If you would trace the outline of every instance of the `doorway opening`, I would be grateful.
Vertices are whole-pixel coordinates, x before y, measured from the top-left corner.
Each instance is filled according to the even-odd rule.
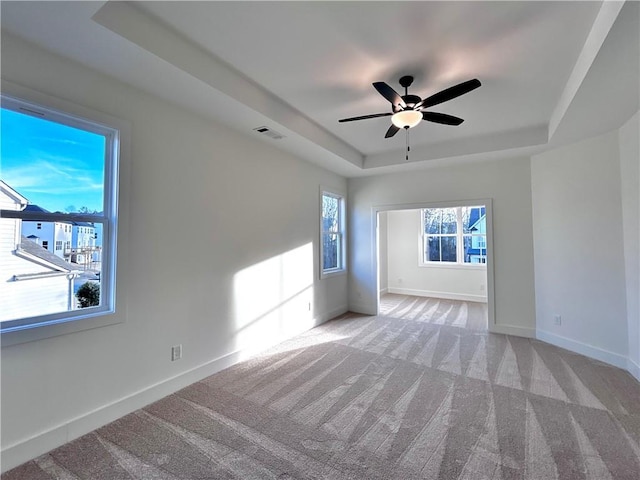
[[[410,319],[479,330],[491,331],[494,324],[493,271],[492,205],[490,199],[388,206],[374,208],[376,230],[377,314],[390,317]]]

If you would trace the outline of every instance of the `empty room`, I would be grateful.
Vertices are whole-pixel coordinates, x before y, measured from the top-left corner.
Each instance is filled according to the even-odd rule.
[[[640,1],[289,1],[4,1],[0,2],[0,470],[2,480],[424,479],[453,480],[638,480],[640,470]]]

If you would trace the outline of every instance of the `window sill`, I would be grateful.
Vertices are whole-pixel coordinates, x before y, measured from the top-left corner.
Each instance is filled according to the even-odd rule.
[[[471,270],[486,270],[486,264],[469,264],[449,263],[444,263],[419,263],[418,266],[420,268],[448,269]]]
[[[347,273],[347,270],[343,268],[344,269],[334,269],[330,270],[322,271],[320,277],[322,279],[329,278],[337,276],[344,275]]]
[[[85,314],[45,322],[35,323],[5,330],[1,332],[0,340],[2,348],[10,346],[78,332],[120,323],[123,321],[116,316],[114,311],[105,310],[101,310]]]

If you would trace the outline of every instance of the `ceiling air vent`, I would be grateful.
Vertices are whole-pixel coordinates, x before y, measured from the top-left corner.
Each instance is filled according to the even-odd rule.
[[[259,133],[269,137],[276,140],[280,139],[285,138],[282,134],[271,129],[265,126],[261,126],[261,127],[254,128],[253,130]]]

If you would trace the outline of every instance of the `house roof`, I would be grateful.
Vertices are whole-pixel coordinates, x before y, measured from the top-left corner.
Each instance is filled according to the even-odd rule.
[[[94,227],[95,225],[91,223],[87,222],[70,222],[75,226],[90,227]]]
[[[25,209],[26,212],[32,212],[47,213],[51,213],[51,212],[37,205],[33,204],[28,204]]]
[[[28,199],[20,194],[5,182],[0,179],[0,190],[13,199],[19,204],[28,204]]]
[[[470,214],[468,224],[470,228],[474,227],[481,219],[485,217],[486,213],[485,211],[485,207],[474,207],[476,208],[472,208]]]
[[[37,243],[23,236],[20,245],[20,250],[51,264],[56,268],[63,271],[72,271],[73,269],[71,265],[59,257],[50,252]]]

